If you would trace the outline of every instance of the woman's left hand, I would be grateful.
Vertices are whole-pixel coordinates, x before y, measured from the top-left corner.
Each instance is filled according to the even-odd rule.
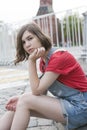
[[[15,97],[11,97],[8,101],[6,105],[6,109],[11,111],[15,111],[16,110],[16,106],[19,98],[19,96],[13,96]]]
[[[45,48],[43,47],[41,47],[36,49],[35,48],[34,53],[33,51],[31,55],[30,53],[29,60],[35,61],[39,58],[43,56],[44,56],[45,52]]]

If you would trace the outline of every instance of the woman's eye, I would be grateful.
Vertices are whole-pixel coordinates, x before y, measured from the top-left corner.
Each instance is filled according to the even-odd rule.
[[[30,40],[29,41],[33,39],[34,38],[30,37],[26,40]]]
[[[25,41],[22,41],[22,44],[25,44]]]

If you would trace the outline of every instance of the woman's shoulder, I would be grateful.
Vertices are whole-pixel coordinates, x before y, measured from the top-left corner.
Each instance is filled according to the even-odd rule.
[[[58,56],[63,56],[67,54],[68,53],[69,55],[69,53],[66,49],[62,48],[60,48],[56,49],[52,54],[51,57],[58,57],[56,56],[60,57]]]
[[[54,54],[59,54],[61,52],[66,52],[66,50],[64,48],[52,47],[49,52],[47,57],[48,57],[49,60],[51,58],[49,57],[56,55]]]

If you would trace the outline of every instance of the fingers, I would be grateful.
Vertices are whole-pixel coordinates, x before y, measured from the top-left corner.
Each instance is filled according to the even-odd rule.
[[[38,50],[37,53],[39,54],[43,54],[41,53],[45,52],[45,48],[43,47],[41,47],[36,50]]]
[[[6,109],[10,111],[15,111],[16,109],[16,105],[6,105]]]
[[[18,102],[18,97],[12,97],[7,103],[5,107],[7,110],[14,111],[16,110],[17,100]]]
[[[13,102],[6,104],[5,108],[8,110],[13,111],[15,111],[16,110],[17,102]]]
[[[45,48],[44,47],[40,47],[40,48],[35,49],[33,53],[29,56],[29,59],[33,60],[34,61],[35,61],[39,58],[45,55]]]
[[[37,49],[36,57],[37,56],[38,57],[42,57],[43,56],[45,52],[45,48],[43,47],[41,47]]]
[[[13,103],[13,99],[11,99],[5,104],[8,105],[10,104]]]
[[[10,104],[18,101],[18,96],[14,97],[13,97],[8,100],[7,105],[9,105]]]

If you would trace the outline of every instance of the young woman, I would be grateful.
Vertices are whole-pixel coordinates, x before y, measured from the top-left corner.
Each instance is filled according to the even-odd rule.
[[[87,122],[87,79],[81,67],[74,57],[68,52],[66,51],[57,49],[52,47],[51,41],[49,37],[44,34],[38,26],[34,23],[29,23],[31,24],[24,25],[20,30],[17,37],[17,53],[15,63],[16,64],[23,61],[24,60],[28,60],[29,72],[29,80],[32,92],[33,93],[25,93],[22,95],[18,97],[12,97],[8,102],[6,105],[6,109],[9,111],[0,119],[0,130],[26,130],[28,124],[31,116],[39,117],[48,119],[52,119],[56,121],[56,122],[60,122],[64,124],[65,125],[65,129],[70,130],[77,128],[86,124]],[[38,76],[36,66],[36,62],[39,57],[40,59],[40,69],[43,74],[42,78],[38,78]],[[50,91],[54,96],[52,97],[45,95],[46,91]]]

